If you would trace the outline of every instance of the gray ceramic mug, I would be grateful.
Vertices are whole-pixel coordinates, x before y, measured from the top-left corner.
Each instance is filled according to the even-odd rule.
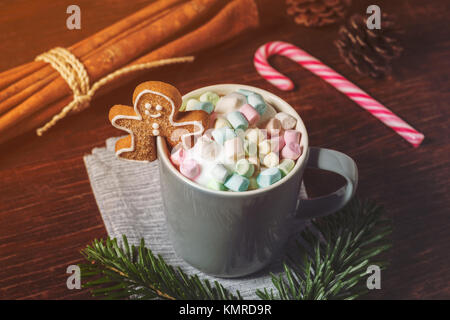
[[[284,178],[267,188],[243,192],[214,191],[197,184],[183,176],[170,162],[168,149],[164,139],[157,137],[157,144],[161,183],[165,214],[172,243],[177,254],[190,264],[205,273],[220,277],[237,277],[254,273],[268,264],[273,256],[281,250],[289,235],[288,231],[293,219],[308,219],[332,213],[343,207],[353,196],[357,187],[358,173],[355,162],[345,154],[327,149],[309,147],[307,131],[297,112],[286,102],[270,92],[250,86],[230,84],[220,84],[197,89],[185,95],[183,99],[195,97],[206,91],[213,91],[223,95],[242,88],[254,91],[260,94],[278,110],[288,113],[297,119],[297,130],[302,132],[301,144],[305,150],[298,160],[293,170]],[[346,179],[346,185],[332,194],[313,199],[298,199],[304,169],[307,167],[317,168],[338,173]]]

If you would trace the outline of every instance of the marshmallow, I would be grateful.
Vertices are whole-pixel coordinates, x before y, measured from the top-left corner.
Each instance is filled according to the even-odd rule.
[[[290,143],[294,143],[299,144],[300,142],[301,136],[301,132],[296,130],[286,130],[284,133],[284,139],[286,144]]]
[[[275,117],[277,119],[281,122],[282,128],[285,130],[293,129],[296,125],[297,121],[294,117],[288,114],[283,112],[280,112],[276,114]]]
[[[224,145],[225,151],[225,153],[227,160],[233,160],[235,161],[245,157],[245,152],[243,144],[243,142],[239,137],[235,137],[235,138],[225,141]]]
[[[247,120],[250,125],[252,125],[259,121],[260,117],[259,113],[257,112],[255,108],[248,104],[244,104],[239,110],[244,116]]]
[[[216,129],[222,128],[224,127],[231,128],[231,126],[229,122],[224,118],[220,116],[218,116],[215,122],[214,127]]]
[[[222,183],[218,182],[213,179],[212,179],[208,182],[207,187],[210,189],[218,191],[226,191],[227,189]]]
[[[265,140],[258,144],[259,152],[259,154],[266,155],[272,151],[271,146],[271,144],[269,140]]]
[[[207,91],[200,96],[199,100],[202,102],[209,102],[213,104],[215,106],[220,98],[218,94],[214,92],[210,91]]]
[[[189,99],[187,102],[185,110],[187,111],[202,110],[208,113],[209,114],[213,112],[214,111],[214,107],[212,103],[210,102],[201,102],[195,99]]]
[[[252,93],[247,96],[247,102],[253,107],[254,107],[259,114],[262,115],[265,113],[267,107],[265,102],[263,98],[260,94],[256,93]]]
[[[292,142],[288,143],[287,143],[285,147],[282,150],[281,154],[283,158],[289,159],[296,160],[301,156],[302,152],[302,148],[299,144]]]
[[[220,152],[220,146],[214,141],[205,136],[201,136],[197,141],[194,147],[194,150],[197,155],[206,160],[211,160],[209,161],[216,159]]]
[[[246,131],[245,138],[250,141],[256,144],[258,144],[266,139],[266,134],[265,136],[264,132],[257,128],[251,128]]]
[[[186,152],[182,147],[175,151],[173,149],[171,154],[170,159],[174,165],[179,166],[185,157],[186,156]]]
[[[249,179],[240,175],[236,174],[233,174],[225,183],[224,185],[229,189],[236,192],[240,192],[248,190],[249,184]]]
[[[236,137],[236,134],[233,129],[226,127],[221,127],[223,128],[215,129],[210,133],[216,142],[222,145],[226,142],[225,141],[232,139]]]
[[[257,127],[261,127],[263,126],[272,118],[277,114],[277,111],[268,103],[266,103],[266,109],[264,113],[256,124]]]
[[[223,184],[226,180],[229,175],[228,171],[224,165],[219,163],[220,164],[217,164],[211,169],[210,174],[213,179],[218,182]]]
[[[269,135],[272,136],[276,136],[281,135],[281,132],[282,128],[281,123],[278,119],[274,118],[271,118],[266,125],[266,129]]]
[[[187,100],[183,99],[185,100],[182,100],[182,104],[179,110],[180,111],[185,111],[187,103]]]
[[[222,97],[212,91],[207,91],[197,97],[182,101],[182,110],[203,110],[209,113],[209,126],[212,130],[206,130],[191,149],[174,148],[170,157],[172,163],[177,166],[183,175],[212,190],[219,191],[244,191],[267,187],[275,183],[292,171],[303,150],[300,144],[301,138],[301,132],[296,130],[297,118],[285,112],[279,112],[263,99],[261,94],[245,89],[239,89]],[[157,127],[152,127],[153,130],[162,130]]]
[[[263,163],[266,167],[270,168],[278,166],[279,162],[279,158],[277,154],[273,152],[271,152],[265,156],[263,162]]]
[[[272,152],[279,153],[285,145],[285,141],[283,135],[278,135],[280,136],[272,136],[270,140],[271,148]]]
[[[200,174],[200,168],[198,164],[195,160],[191,159],[186,159],[181,162],[180,167],[180,171],[183,175],[192,180]]]
[[[218,113],[225,114],[238,110],[242,105],[246,103],[246,97],[243,95],[236,92],[234,92],[224,96],[219,99],[215,107],[215,111]]]
[[[281,172],[278,168],[274,167],[265,170],[260,173],[257,178],[257,182],[259,187],[262,188],[267,187],[275,183],[281,179]]]
[[[252,176],[254,172],[254,165],[251,163],[246,159],[240,159],[236,164],[235,169],[236,173],[237,173],[242,176],[247,177],[247,178]]]
[[[249,123],[245,117],[242,113],[238,111],[234,111],[227,114],[227,119],[234,129],[238,129],[245,130],[248,128]]]
[[[282,176],[286,176],[294,167],[296,162],[291,159],[283,159],[279,165],[278,167],[280,170],[282,174]]]

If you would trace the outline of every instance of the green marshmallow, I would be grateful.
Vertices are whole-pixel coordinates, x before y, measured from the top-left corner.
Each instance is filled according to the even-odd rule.
[[[279,165],[278,166],[283,176],[283,177],[287,175],[294,167],[296,162],[290,159],[283,159]]]
[[[180,111],[185,111],[186,109],[187,101],[185,98],[183,101],[182,99],[182,104],[179,110]]]
[[[248,178],[252,176],[254,172],[254,165],[251,163],[246,159],[240,159],[236,164],[235,171],[240,175]]]
[[[207,91],[200,96],[199,100],[202,102],[209,102],[213,104],[215,106],[220,98],[219,95],[214,92],[210,91]]]
[[[215,181],[217,180],[212,179],[208,182],[207,187],[210,189],[218,191],[226,191],[227,189],[222,183]]]

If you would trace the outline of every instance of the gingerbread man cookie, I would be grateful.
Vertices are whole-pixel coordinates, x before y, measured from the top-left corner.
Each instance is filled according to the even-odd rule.
[[[173,147],[179,143],[183,143],[185,147],[191,145],[192,141],[192,137],[201,135],[208,126],[209,118],[208,113],[200,110],[185,112],[179,112],[182,101],[181,95],[177,89],[171,85],[166,83],[155,81],[150,81],[143,83],[136,87],[133,96],[133,101],[134,107],[120,105],[116,105],[111,108],[109,114],[109,119],[114,127],[126,131],[129,135],[117,141],[115,147],[116,155],[129,160],[142,161],[152,161],[156,159],[156,136],[165,137],[170,146]]]

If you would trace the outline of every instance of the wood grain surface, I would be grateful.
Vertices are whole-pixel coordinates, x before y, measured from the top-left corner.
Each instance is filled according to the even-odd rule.
[[[0,299],[82,299],[91,297],[85,290],[68,290],[66,286],[66,266],[83,261],[79,251],[94,239],[107,236],[91,189],[82,158],[95,147],[102,146],[108,137],[120,135],[107,121],[108,109],[115,104],[130,104],[133,88],[142,80],[160,80],[172,83],[184,93],[202,86],[218,83],[241,83],[260,87],[274,92],[296,108],[309,130],[310,144],[339,150],[352,156],[358,162],[360,177],[358,195],[363,198],[370,198],[385,206],[394,228],[390,267],[382,273],[382,289],[370,293],[369,299],[450,299],[450,211],[449,165],[450,31],[448,24],[449,6],[446,0],[425,1],[415,0],[377,1],[383,12],[395,13],[406,31],[404,38],[405,53],[395,65],[393,77],[376,80],[359,75],[345,64],[332,43],[336,38],[339,25],[314,29],[297,26],[286,16],[279,26],[260,30],[198,55],[194,64],[168,67],[152,71],[106,96],[95,99],[89,110],[63,120],[42,137],[29,133],[0,146]],[[66,9],[73,1],[31,0],[2,0],[0,8],[0,71],[31,60],[38,54],[55,46],[68,46],[143,7],[147,0],[77,0],[82,12],[82,30],[66,30]],[[424,144],[416,150],[393,132],[323,81],[283,57],[271,58],[273,65],[293,79],[298,88],[293,92],[281,92],[263,80],[252,67],[252,56],[259,45],[271,40],[282,40],[296,44],[334,68],[392,109],[426,136]],[[316,194],[329,191],[333,184],[324,183],[326,177],[308,171],[306,179],[309,193]],[[364,13],[371,1],[355,1],[350,11]],[[334,177],[334,185],[340,181]]]

